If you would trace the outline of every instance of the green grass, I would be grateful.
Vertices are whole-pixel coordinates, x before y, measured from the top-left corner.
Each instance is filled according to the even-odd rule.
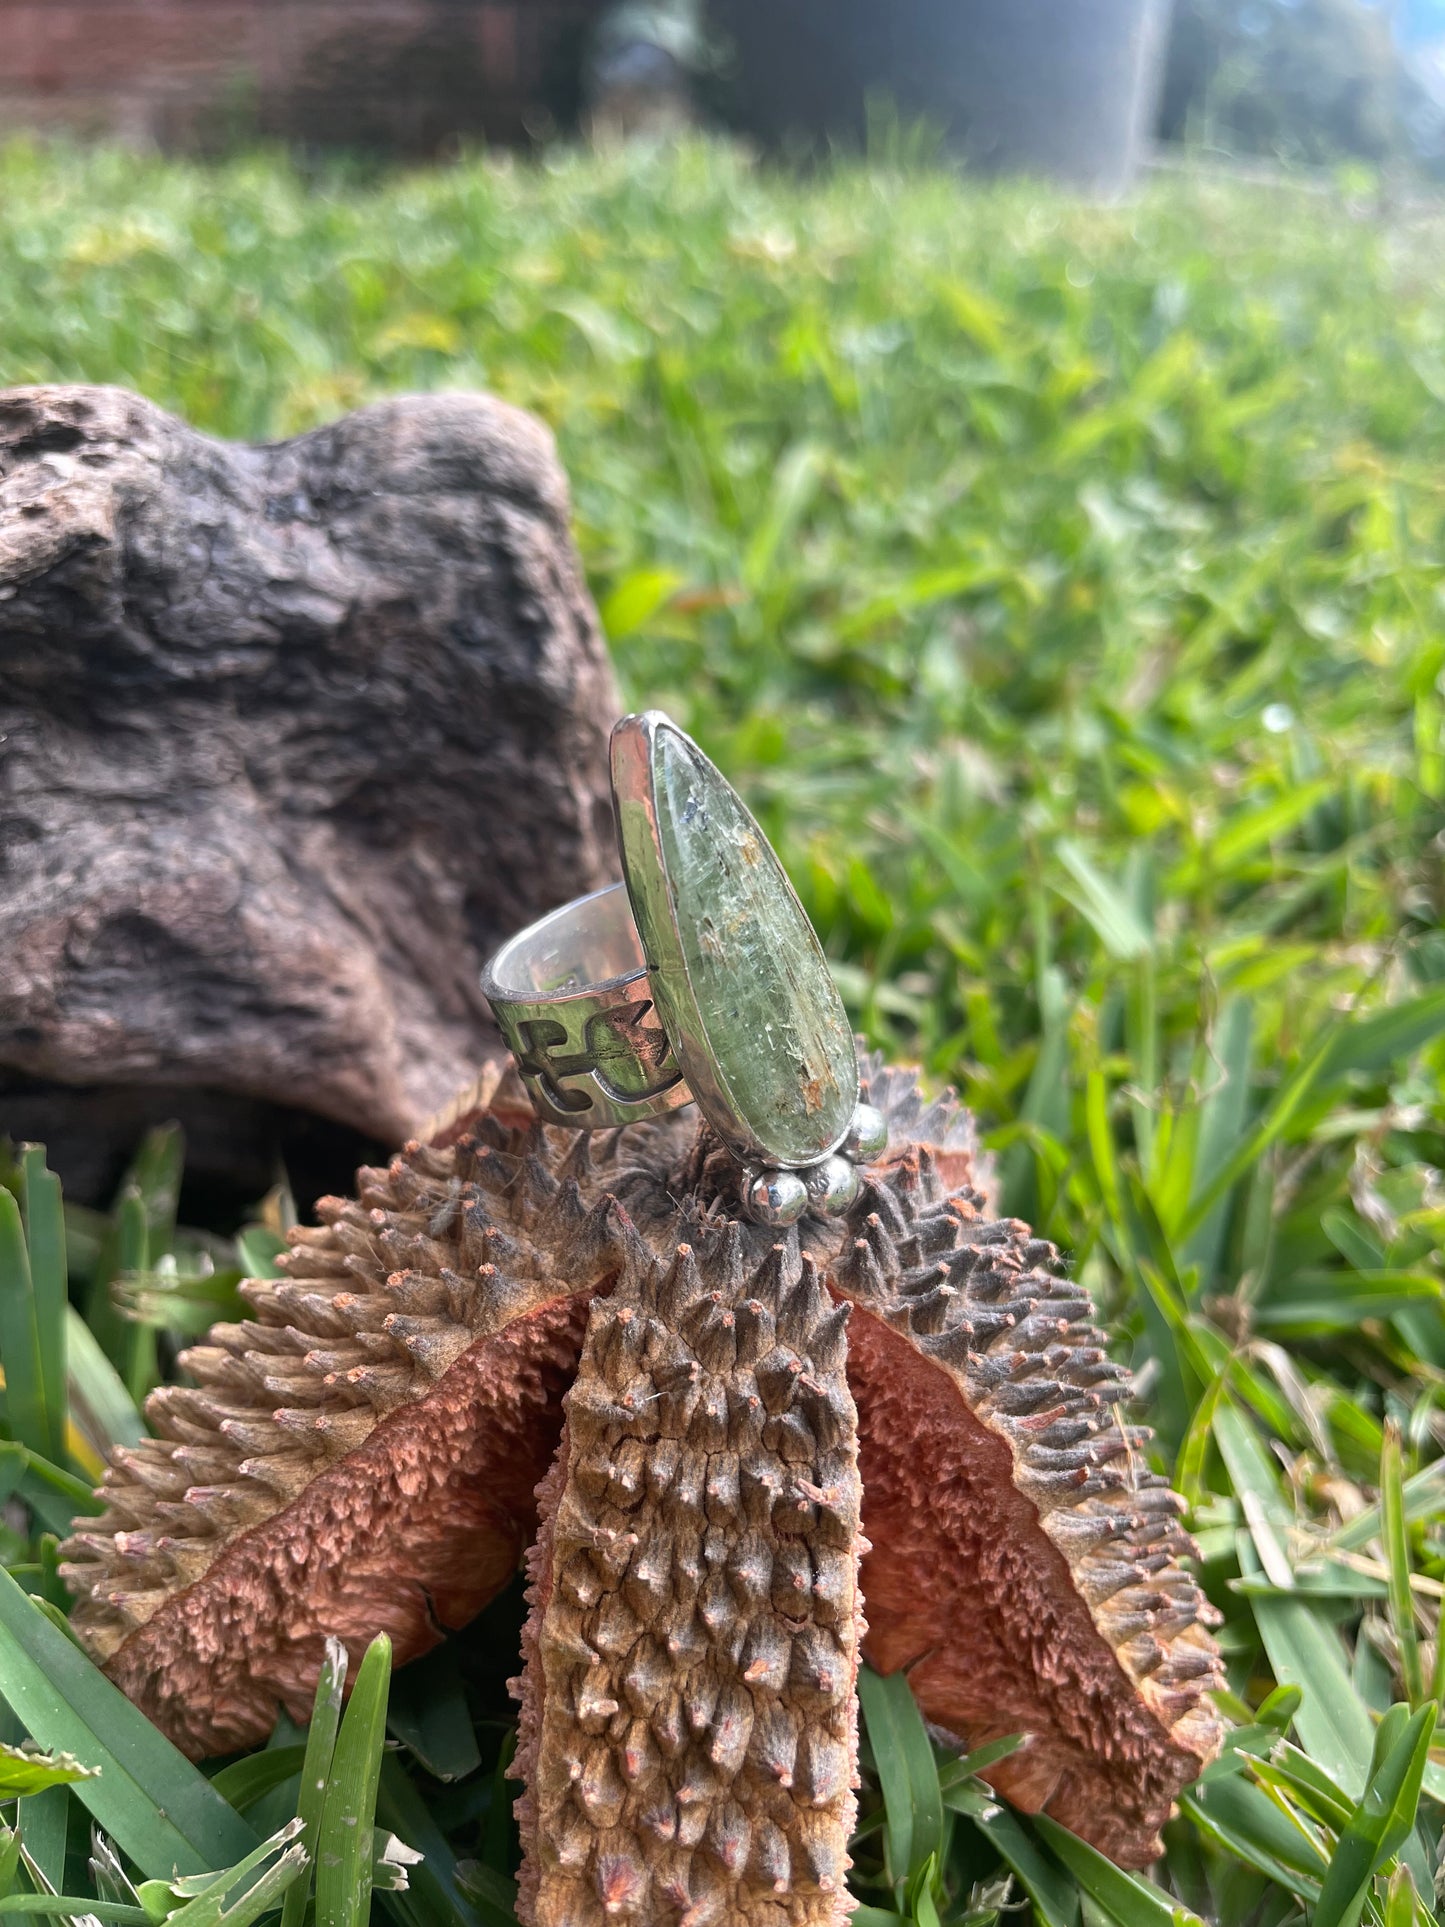
[[[486,163],[374,180],[249,159],[215,170],[14,145],[0,152],[0,381],[117,380],[226,435],[283,436],[396,389],[485,385],[552,423],[573,482],[579,540],[628,696],[671,709],[742,784],[783,851],[868,1035],[961,1086],[995,1148],[1004,1203],[1068,1247],[1139,1373],[1160,1459],[1193,1501],[1207,1584],[1224,1613],[1237,1742],[1173,1823],[1155,1889],[1124,1881],[1075,1842],[999,1809],[970,1770],[938,1765],[897,1697],[865,1702],[885,1759],[867,1782],[856,1879],[867,1922],[989,1922],[1024,1889],[1042,1922],[1164,1922],[1177,1904],[1232,1924],[1424,1920],[1438,1857],[1445,1754],[1430,1759],[1430,1703],[1439,1699],[1445,1353],[1442,1311],[1445,805],[1445,313],[1440,220],[1376,227],[1330,197],[1171,180],[1112,210],[890,166],[788,179],[701,144],[671,156]],[[484,1723],[445,1785],[430,1772],[490,1693],[485,1628],[408,1697],[376,1811],[427,1858],[391,1906],[408,1927],[505,1920],[512,1863],[496,1726]],[[9,1412],[15,1484],[42,1537],[4,1528],[22,1586],[58,1600],[43,1533],[83,1459],[55,1468],[55,1240],[38,1174],[41,1231],[30,1297],[0,1216],[0,1343],[37,1348],[40,1394]],[[88,1402],[121,1426],[155,1354],[101,1317],[118,1374],[87,1352]],[[111,1274],[158,1261],[173,1235],[141,1185],[106,1246]],[[231,1288],[223,1268],[173,1305],[177,1324]],[[121,1276],[130,1307],[165,1320],[165,1294]],[[261,1801],[268,1838],[296,1811],[283,1786]],[[79,1808],[101,1776],[29,1796]]]

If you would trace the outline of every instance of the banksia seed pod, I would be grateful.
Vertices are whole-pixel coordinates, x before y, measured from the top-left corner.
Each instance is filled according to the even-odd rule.
[[[749,1273],[737,1225],[721,1225],[595,1305],[567,1410],[567,1430],[544,1489],[542,1531],[531,1553],[517,1773],[528,1788],[518,1806],[525,1850],[519,1909],[535,1927],[600,1927],[610,1921],[754,1922],[755,1927],[841,1927],[850,1909],[844,1885],[855,1806],[859,1511],[855,1413],[844,1373],[846,1308],[834,1305],[794,1242],[776,1247]]]
[[[112,1454],[101,1517],[82,1520],[65,1549],[76,1631],[115,1681],[193,1758],[260,1744],[282,1708],[306,1718],[327,1634],[341,1636],[357,1659],[374,1632],[387,1630],[400,1660],[418,1655],[470,1618],[508,1583],[536,1529],[535,1489],[551,1462],[593,1292],[624,1280],[648,1252],[612,1191],[592,1170],[592,1145],[486,1120],[477,1134],[441,1150],[412,1143],[385,1168],[360,1171],[356,1200],[323,1199],[318,1230],[296,1230],[282,1277],[243,1285],[252,1319],[215,1328],[180,1360],[194,1386],[164,1386],[146,1402],[153,1438]],[[625,1185],[616,1139],[600,1153],[606,1175]]]
[[[195,1383],[152,1395],[153,1439],[113,1457],[101,1518],[85,1520],[67,1548],[77,1630],[120,1685],[193,1756],[259,1743],[282,1705],[304,1717],[327,1633],[359,1652],[374,1631],[389,1630],[401,1660],[425,1650],[499,1591],[539,1529],[535,1486],[546,1475],[546,1533],[533,1556],[534,1622],[525,1677],[545,1682],[549,1560],[582,1507],[621,1506],[630,1477],[659,1520],[667,1507],[631,1461],[648,1444],[619,1375],[637,1331],[658,1329],[715,1388],[722,1413],[743,1369],[768,1415],[759,1449],[790,1464],[815,1450],[847,1454],[851,1415],[831,1396],[798,1412],[792,1367],[747,1335],[770,1311],[766,1267],[812,1265],[821,1290],[852,1305],[845,1350],[863,1486],[865,1657],[885,1672],[905,1667],[926,1717],[962,1745],[1023,1731],[1029,1742],[989,1774],[1022,1807],[1047,1810],[1126,1865],[1148,1860],[1175,1795],[1220,1744],[1208,1690],[1220,1681],[1209,1607],[1187,1569],[1179,1502],[1144,1460],[1147,1435],[1118,1415],[1129,1383],[1105,1352],[1085,1294],[1024,1225],[989,1218],[967,1119],[951,1102],[925,1104],[908,1074],[867,1065],[865,1094],[888,1117],[892,1144],[845,1220],[805,1220],[773,1255],[774,1232],[738,1221],[735,1167],[686,1112],[593,1139],[521,1123],[514,1098],[451,1119],[439,1139],[360,1174],[355,1201],[326,1200],[318,1230],[296,1232],[283,1277],[246,1286],[252,1319],[217,1329],[183,1361]],[[531,1886],[543,1907],[552,1873],[580,1853],[607,1918],[629,1903],[636,1863],[656,1893],[657,1855],[626,1859],[617,1827],[555,1798],[547,1736],[583,1722],[628,1790],[603,1704],[619,1695],[600,1688],[553,1715],[544,1690],[529,1691]],[[794,1884],[780,1920],[828,1920],[822,1875],[806,1890],[785,1829],[761,1831],[737,1794],[708,1806],[722,1869],[770,1866]],[[721,1293],[740,1292],[732,1324],[686,1324],[679,1245]],[[654,1567],[643,1544],[626,1584],[680,1603],[685,1573]],[[840,1364],[800,1331],[785,1342],[818,1384]],[[834,1622],[852,1610],[842,1565],[829,1569]],[[788,1742],[755,1712],[748,1746]],[[564,1394],[574,1382],[565,1457],[556,1461]],[[708,1651],[714,1636],[698,1603],[689,1624]]]
[[[861,1572],[870,1630],[864,1656],[885,1674],[904,1667],[925,1717],[970,1747],[1020,1731],[1030,1742],[988,1772],[993,1785],[1026,1810],[1044,1810],[1123,1864],[1143,1865],[1161,1849],[1157,1834],[1178,1792],[1218,1750],[1223,1732],[1207,1692],[1223,1683],[1218,1652],[1206,1629],[1218,1616],[1183,1563],[1194,1548],[1178,1521],[1183,1504],[1145,1460],[1149,1432],[1122,1419],[1128,1375],[1106,1355],[1086,1292],[1063,1275],[1056,1250],[1017,1221],[988,1220],[966,1193],[944,1188],[928,1146],[913,1144],[866,1184],[850,1221],[851,1242],[830,1259],[831,1284],[856,1307],[849,1331],[849,1381],[858,1405],[865,1530],[872,1547]]]

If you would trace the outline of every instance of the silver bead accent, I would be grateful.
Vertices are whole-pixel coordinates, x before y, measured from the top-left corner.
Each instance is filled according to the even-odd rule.
[[[832,1155],[805,1173],[806,1189],[811,1208],[830,1216],[838,1216],[846,1211],[858,1194],[861,1182],[857,1169],[845,1156]]]
[[[744,1203],[749,1216],[755,1223],[779,1227],[791,1225],[801,1218],[809,1206],[809,1190],[802,1177],[792,1170],[766,1169],[747,1178],[744,1188]]]
[[[848,1133],[841,1148],[843,1155],[856,1163],[869,1163],[880,1157],[887,1147],[889,1139],[888,1124],[881,1112],[871,1105],[860,1102],[855,1109]]]

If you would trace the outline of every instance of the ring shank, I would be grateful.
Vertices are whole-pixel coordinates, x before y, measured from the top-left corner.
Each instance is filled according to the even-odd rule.
[[[656,1019],[643,951],[624,884],[618,884],[568,903],[517,934],[495,954],[483,974],[482,987],[540,1116],[577,1130],[604,1128],[659,1114],[692,1101],[665,1034]]]
[[[492,958],[482,985],[490,999],[494,988],[503,996],[563,995],[585,990],[599,990],[646,977],[645,960],[624,884],[617,884],[567,903],[514,936]]]

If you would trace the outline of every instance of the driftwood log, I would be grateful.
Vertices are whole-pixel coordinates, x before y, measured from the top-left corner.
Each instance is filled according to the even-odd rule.
[[[398,398],[278,446],[221,444],[121,389],[48,386],[0,393],[0,1135],[44,1137],[73,1195],[103,1192],[146,1123],[178,1115],[188,1130],[190,1168],[239,1201],[266,1188],[283,1154],[300,1191],[339,1188],[366,1142],[401,1143],[498,1046],[478,984],[479,965],[498,940],[548,907],[616,875],[606,776],[607,731],[619,705],[570,534],[566,483],[546,429],[525,414],[477,394]]]

